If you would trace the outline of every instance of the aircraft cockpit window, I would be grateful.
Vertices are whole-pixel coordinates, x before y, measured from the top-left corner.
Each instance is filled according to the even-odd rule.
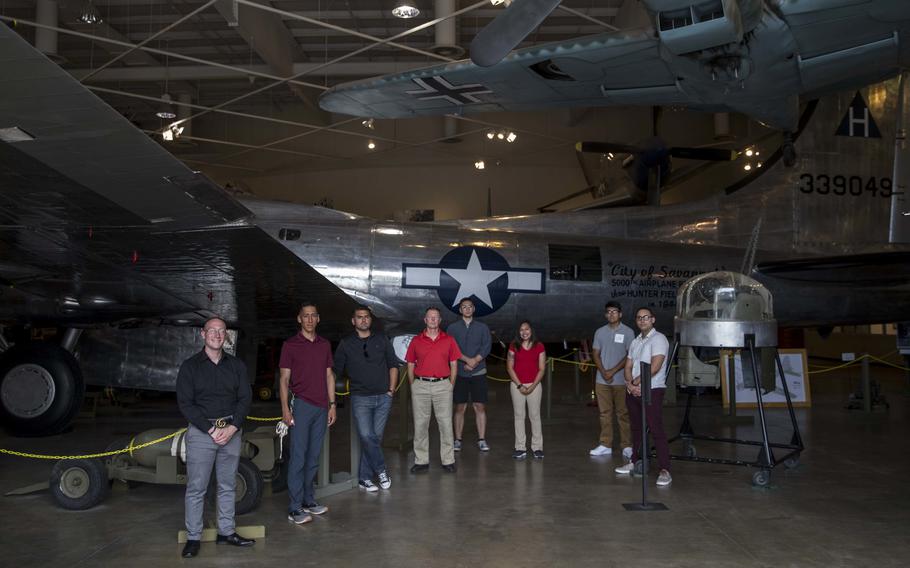
[[[295,229],[281,228],[278,235],[280,240],[285,240],[292,241],[300,239],[301,234],[300,230]]]
[[[549,276],[551,280],[562,280],[598,282],[602,281],[602,262],[599,248],[591,246],[549,245]]]

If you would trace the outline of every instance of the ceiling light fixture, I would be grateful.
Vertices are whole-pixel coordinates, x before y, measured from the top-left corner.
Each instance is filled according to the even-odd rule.
[[[744,153],[746,157],[752,157],[754,153],[752,149],[751,148],[747,148]]]
[[[367,146],[369,150],[371,150],[375,149],[376,145],[374,141],[373,140],[369,140]]]
[[[752,168],[751,164],[745,164],[743,169],[746,171],[750,171]]]
[[[374,131],[375,128],[374,119],[372,118],[367,118],[369,119],[364,119],[361,123],[364,127]]]
[[[168,93],[164,93],[161,97],[162,101],[162,105],[156,113],[157,117],[168,120],[176,118],[176,114],[174,111],[171,97]]]
[[[103,22],[102,17],[92,2],[92,0],[85,0],[79,17],[77,21],[86,24],[99,24]]]
[[[402,0],[392,11],[393,15],[399,18],[408,19],[418,16],[420,13],[419,9],[409,0]]]
[[[486,133],[486,137],[491,140],[496,136],[495,132],[491,130]]]
[[[481,170],[485,169],[485,163],[482,159],[475,162],[474,161],[474,166],[477,170]]]
[[[505,140],[509,143],[511,143],[517,140],[517,135],[513,132],[510,131],[507,135]]]
[[[505,138],[505,133],[502,131],[501,131],[497,133],[496,137],[500,140],[504,140]]]

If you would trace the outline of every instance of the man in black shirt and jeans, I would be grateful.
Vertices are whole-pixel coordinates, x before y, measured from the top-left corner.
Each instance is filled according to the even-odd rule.
[[[340,341],[334,356],[334,367],[336,376],[341,376],[346,370],[349,377],[352,407],[361,446],[359,470],[359,487],[368,492],[378,492],[378,487],[372,482],[375,477],[383,489],[390,489],[391,479],[387,473],[381,445],[385,425],[389,415],[398,378],[398,361],[390,342],[384,335],[373,333],[371,329],[372,317],[370,309],[364,306],[356,306],[351,320],[356,331]]]
[[[222,350],[227,331],[225,322],[219,318],[211,318],[205,322],[202,332],[204,350],[182,362],[177,379],[177,398],[180,411],[189,423],[185,439],[186,447],[187,483],[185,498],[185,521],[188,539],[181,556],[188,558],[198,555],[203,527],[203,511],[205,495],[214,465],[217,478],[218,534],[216,542],[240,546],[252,546],[256,541],[236,535],[234,522],[235,502],[235,482],[242,443],[241,426],[251,406],[251,390],[246,367],[243,362]]]

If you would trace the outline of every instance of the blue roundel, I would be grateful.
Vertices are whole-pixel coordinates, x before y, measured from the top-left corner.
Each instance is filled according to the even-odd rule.
[[[506,303],[510,294],[508,287],[508,273],[511,267],[502,255],[488,248],[469,246],[462,246],[449,251],[440,261],[440,285],[437,291],[441,301],[452,313],[458,313],[457,302],[465,297],[471,298],[475,305],[475,317],[481,317],[493,313]]]

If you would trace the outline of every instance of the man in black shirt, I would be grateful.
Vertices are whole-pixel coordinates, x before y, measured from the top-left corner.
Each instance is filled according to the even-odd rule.
[[[180,410],[189,423],[185,438],[186,448],[187,482],[185,498],[185,521],[188,539],[181,555],[188,558],[198,555],[203,527],[203,511],[205,495],[214,465],[217,478],[218,534],[216,542],[240,546],[252,546],[256,541],[240,537],[235,531],[234,517],[235,507],[235,482],[242,443],[241,426],[251,406],[251,390],[246,367],[243,362],[222,350],[227,331],[225,322],[219,318],[211,318],[205,322],[202,332],[204,350],[182,362],[177,379],[177,399]]]
[[[385,336],[371,332],[372,316],[370,309],[364,306],[356,306],[352,319],[355,332],[339,341],[334,358],[335,374],[339,376],[346,371],[349,377],[352,407],[361,446],[359,470],[359,487],[368,492],[378,492],[378,487],[372,482],[377,478],[382,489],[390,489],[391,479],[387,473],[381,445],[384,429],[390,411],[398,377],[398,361],[390,342]]]

